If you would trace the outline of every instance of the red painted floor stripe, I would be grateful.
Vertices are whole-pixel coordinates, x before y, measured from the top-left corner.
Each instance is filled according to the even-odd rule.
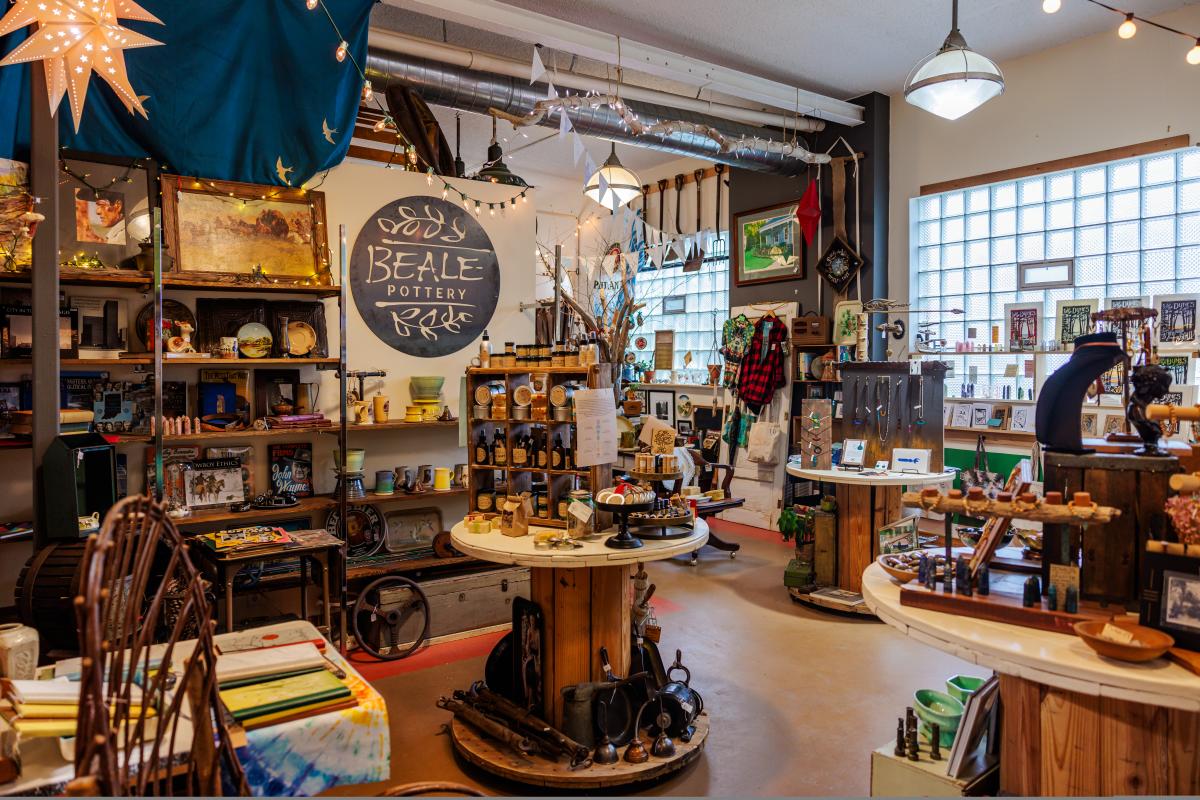
[[[737,536],[746,536],[783,545],[789,548],[795,547],[792,543],[783,541],[779,532],[716,518],[708,520],[713,532],[723,537],[728,536],[734,537],[735,541]]]
[[[467,659],[485,657],[504,634],[504,630],[428,646],[408,658],[395,661],[384,661],[378,660],[361,651],[355,651],[349,659],[367,681],[371,682],[385,678],[432,668]]]

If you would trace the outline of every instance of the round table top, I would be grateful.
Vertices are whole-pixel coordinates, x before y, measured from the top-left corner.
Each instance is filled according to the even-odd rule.
[[[662,541],[644,540],[644,546],[633,549],[616,549],[605,546],[604,542],[617,532],[611,530],[585,540],[578,540],[582,547],[574,549],[535,549],[533,533],[540,531],[561,531],[561,529],[530,525],[530,536],[511,537],[494,530],[484,534],[473,534],[468,532],[463,522],[454,525],[451,532],[453,545],[463,553],[489,562],[510,565],[551,568],[580,568],[612,566],[660,560],[695,551],[704,545],[708,538],[709,529],[705,520],[697,519],[691,536]]]
[[[957,471],[953,469],[937,473],[907,473],[890,471],[882,475],[865,475],[855,470],[805,468],[796,462],[789,462],[786,466],[786,473],[794,477],[821,482],[861,485],[890,486],[915,486],[951,482],[957,475]]]
[[[883,621],[910,637],[980,666],[1038,683],[1093,696],[1106,696],[1157,706],[1200,712],[1200,677],[1165,657],[1141,664],[1111,660],[1101,657],[1076,636],[900,605],[900,587],[874,562],[862,574],[862,592],[866,605]]]

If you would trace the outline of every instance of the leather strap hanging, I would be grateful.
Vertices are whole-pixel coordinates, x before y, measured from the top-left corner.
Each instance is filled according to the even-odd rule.
[[[845,162],[851,159],[845,157],[835,157],[831,159],[833,215],[834,235],[848,241],[845,217],[846,213],[846,185]]]

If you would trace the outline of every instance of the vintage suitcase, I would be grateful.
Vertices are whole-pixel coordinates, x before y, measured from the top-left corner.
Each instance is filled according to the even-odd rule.
[[[529,568],[515,567],[419,582],[430,606],[430,639],[512,623],[512,598],[518,596],[528,599],[530,595]],[[418,626],[424,622],[419,615],[415,615],[393,633],[387,626],[377,626],[372,635],[376,648],[383,649],[412,642],[420,632]],[[409,590],[401,587],[380,592],[380,616],[408,602]]]
[[[792,317],[792,343],[796,345],[824,345],[831,344],[831,320],[827,317],[807,315]]]

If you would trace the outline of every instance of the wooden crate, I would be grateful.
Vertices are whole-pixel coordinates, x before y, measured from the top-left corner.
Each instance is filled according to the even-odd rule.
[[[1147,538],[1174,538],[1164,511],[1171,475],[1180,471],[1178,459],[1172,456],[1159,458],[1107,453],[1080,455],[1047,452],[1044,457],[1045,491],[1061,491],[1068,500],[1075,491],[1088,491],[1094,502],[1122,509],[1121,516],[1104,525],[1082,528],[1059,525],[1046,525],[1044,531],[1043,558],[1043,587],[1048,586],[1050,564],[1080,564],[1080,599],[1122,605],[1132,612],[1138,609],[1138,578],[1141,558]]]
[[[831,321],[828,317],[804,315],[793,317],[791,321],[792,329],[791,335],[793,344],[805,346],[812,345],[831,345]]]
[[[819,586],[837,586],[837,518],[835,514],[827,512],[817,511],[815,519],[814,552],[813,564],[814,570],[814,582]]]

